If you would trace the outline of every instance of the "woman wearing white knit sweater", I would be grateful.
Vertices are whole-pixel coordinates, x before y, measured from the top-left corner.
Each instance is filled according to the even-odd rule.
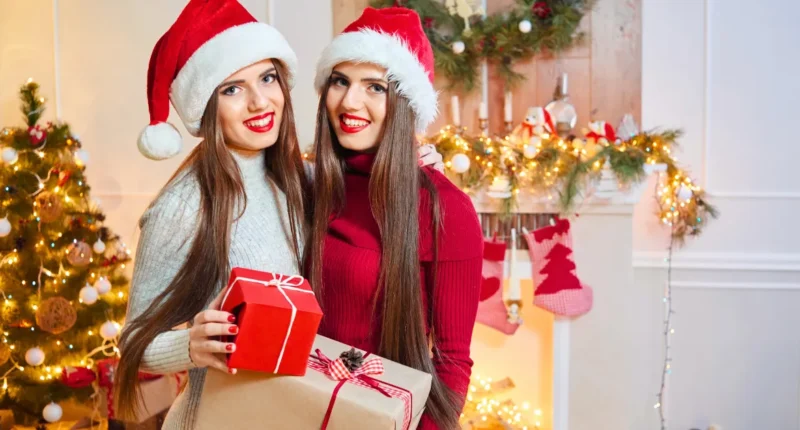
[[[310,193],[296,136],[290,93],[298,61],[286,41],[274,28],[256,21],[236,0],[191,0],[171,28],[163,35],[153,50],[148,73],[148,95],[151,123],[140,135],[139,148],[148,158],[165,159],[180,153],[181,135],[167,121],[170,100],[190,133],[204,140],[195,148],[141,218],[141,234],[133,273],[127,320],[120,343],[121,357],[114,381],[118,415],[122,418],[133,416],[138,400],[138,370],[164,374],[189,370],[189,381],[167,415],[164,429],[192,428],[208,367],[235,374],[235,369],[228,369],[222,355],[233,351],[235,345],[214,340],[220,335],[238,332],[233,315],[217,310],[220,293],[232,267],[238,266],[286,274],[299,274],[302,242]],[[426,165],[438,160],[435,152],[424,160]],[[190,329],[173,329],[188,322]]]

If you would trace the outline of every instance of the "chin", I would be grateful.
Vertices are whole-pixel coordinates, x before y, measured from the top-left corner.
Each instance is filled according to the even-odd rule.
[[[355,136],[347,135],[345,136],[337,136],[340,146],[348,150],[359,152],[366,152],[377,148],[377,144],[375,143],[373,139],[359,138],[353,138]]]

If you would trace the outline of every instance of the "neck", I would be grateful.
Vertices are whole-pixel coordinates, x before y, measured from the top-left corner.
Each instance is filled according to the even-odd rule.
[[[267,170],[265,160],[265,149],[257,150],[249,150],[228,146],[229,149],[241,172],[242,179],[246,184],[255,181],[265,181]]]

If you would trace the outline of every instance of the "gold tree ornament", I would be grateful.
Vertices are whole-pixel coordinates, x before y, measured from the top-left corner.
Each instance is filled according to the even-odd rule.
[[[42,223],[51,223],[61,218],[63,207],[61,200],[56,194],[46,191],[39,194],[36,199],[37,213]]]
[[[70,245],[67,250],[67,259],[70,264],[77,267],[84,267],[89,265],[92,254],[92,249],[87,243],[80,241],[82,242],[76,242]]]
[[[40,304],[36,313],[36,323],[44,331],[54,334],[60,334],[70,329],[75,323],[77,319],[77,313],[70,303],[64,297],[53,297],[44,301]]]
[[[6,300],[2,307],[2,318],[4,326],[16,326],[20,323],[21,315],[19,307],[17,303],[13,301]]]
[[[10,358],[11,354],[11,350],[7,343],[0,343],[0,365],[5,365],[3,364],[7,363]]]

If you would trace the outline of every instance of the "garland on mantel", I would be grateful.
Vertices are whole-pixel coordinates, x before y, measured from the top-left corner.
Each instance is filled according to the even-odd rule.
[[[402,6],[415,10],[420,16],[424,30],[433,48],[437,73],[441,73],[448,79],[450,88],[460,87],[469,92],[480,84],[478,69],[484,59],[493,65],[509,88],[526,78],[513,70],[516,62],[528,60],[540,53],[555,54],[568,49],[585,40],[585,34],[578,29],[581,20],[592,8],[594,0],[516,0],[512,8],[502,13],[497,13],[482,17],[483,11],[472,7],[473,0],[371,0],[372,7]]]
[[[625,137],[618,137],[614,128],[604,122],[592,122],[584,132],[584,137],[570,136],[560,137],[552,132],[548,125],[537,125],[526,120],[506,136],[468,135],[465,129],[449,125],[426,140],[435,145],[444,158],[447,176],[473,197],[482,192],[490,198],[502,201],[504,215],[515,212],[521,199],[552,201],[555,208],[565,215],[574,211],[578,200],[611,197],[646,179],[649,173],[658,172],[660,177],[657,194],[661,206],[657,214],[661,222],[671,227],[673,237],[681,243],[686,237],[700,235],[709,218],[717,218],[718,212],[706,199],[705,193],[677,163],[671,154],[681,133],[677,131],[639,132],[629,115],[621,125]]]

